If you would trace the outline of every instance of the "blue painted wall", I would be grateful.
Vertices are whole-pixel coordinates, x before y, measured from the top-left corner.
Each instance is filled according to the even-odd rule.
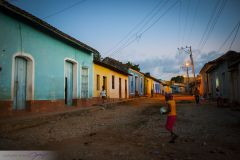
[[[144,94],[144,76],[140,73],[136,71],[134,71],[130,69],[127,71],[133,76],[129,76],[129,96],[135,96],[135,89],[136,91],[135,84],[135,78],[137,75],[138,79],[138,83],[137,88],[138,86],[138,92],[140,96],[143,96]]]
[[[172,92],[175,93],[179,93],[180,91],[179,86],[172,85],[171,88],[172,88]]]
[[[156,94],[160,94],[161,93],[161,89],[160,84],[159,82],[154,81],[154,93]]]
[[[69,45],[40,31],[30,26],[4,14],[0,12],[0,67],[2,67],[2,71],[0,73],[0,100],[11,100],[11,91],[12,69],[13,57],[17,52],[21,52],[32,55],[35,62],[35,78],[34,85],[35,89],[34,94],[34,99],[37,100],[64,99],[64,58],[70,58],[78,61],[78,97],[80,97],[81,92],[80,88],[81,84],[81,80],[80,67],[89,67],[89,96],[92,97],[93,62],[93,58],[92,54],[88,54]]]

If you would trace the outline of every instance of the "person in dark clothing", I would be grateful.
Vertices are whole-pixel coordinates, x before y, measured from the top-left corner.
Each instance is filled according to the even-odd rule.
[[[199,104],[200,97],[199,96],[199,91],[196,87],[195,89],[194,93],[195,99],[196,104]]]
[[[165,100],[166,104],[169,99],[169,95],[166,91],[165,94]]]

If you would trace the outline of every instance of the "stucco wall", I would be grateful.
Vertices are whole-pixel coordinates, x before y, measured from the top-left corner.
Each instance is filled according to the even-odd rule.
[[[154,93],[156,94],[160,94],[161,92],[161,87],[159,82],[154,81]]]
[[[154,81],[150,78],[146,77],[145,78],[144,84],[145,88],[144,86],[145,94],[146,95],[150,96],[151,95],[151,91],[153,88]]]
[[[129,79],[129,95],[134,96],[135,94],[135,89],[136,91],[135,84],[135,77],[138,77],[138,81],[137,85],[138,83],[137,87],[138,93],[141,97],[144,93],[144,76],[142,74],[135,71],[131,69],[128,70],[128,72],[133,76],[129,76],[128,81]]]
[[[231,70],[230,75],[230,98],[231,102],[236,103],[234,102],[238,102],[240,105],[240,62],[235,68],[234,70]]]
[[[12,74],[12,66],[14,62],[13,56],[17,53],[22,53],[26,54],[31,55],[34,60],[34,71],[35,75],[34,82],[34,100],[40,100],[64,99],[64,59],[73,59],[78,63],[77,92],[78,99],[81,95],[81,68],[85,67],[89,68],[89,97],[92,97],[92,75],[93,71],[92,54],[89,54],[74,48],[61,41],[54,38],[40,31],[6,15],[0,12],[0,27],[1,25],[0,34],[0,66],[2,67],[2,71],[0,73],[0,100],[12,100],[11,88]]]
[[[230,75],[229,75],[227,62],[226,61],[222,63],[216,68],[216,69],[209,73],[210,82],[209,85],[210,93],[212,93],[213,97],[216,97],[216,88],[218,87],[220,91],[221,96],[224,98],[230,98],[230,83],[229,85],[230,79]]]
[[[103,83],[103,77],[104,75],[107,79],[107,88],[105,88],[107,92],[107,96],[110,98],[119,98],[119,78],[121,78],[121,92],[122,98],[125,98],[125,79],[127,82],[127,99],[128,97],[128,76],[119,73],[104,67],[96,64],[94,64],[94,75],[93,92],[93,97],[100,97],[100,93],[102,89]],[[98,89],[97,91],[97,75],[101,76],[100,77],[99,91]],[[114,76],[115,82],[115,86],[113,90],[112,88],[112,76]]]

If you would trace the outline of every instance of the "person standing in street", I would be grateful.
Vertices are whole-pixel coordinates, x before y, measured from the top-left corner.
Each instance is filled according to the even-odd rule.
[[[169,99],[169,95],[166,91],[165,93],[165,102],[167,103]]]
[[[200,97],[199,96],[199,89],[198,91],[197,86],[194,91],[195,100],[196,104],[199,104]]]

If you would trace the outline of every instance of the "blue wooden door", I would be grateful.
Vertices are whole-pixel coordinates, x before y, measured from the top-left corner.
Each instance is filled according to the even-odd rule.
[[[67,106],[72,106],[73,92],[73,64],[71,62],[67,62],[66,60],[65,67],[65,104],[69,105]]]
[[[24,58],[16,57],[15,60],[15,66],[14,83],[14,102],[13,109],[16,110],[21,110],[26,108],[26,92],[27,74],[27,62]]]

